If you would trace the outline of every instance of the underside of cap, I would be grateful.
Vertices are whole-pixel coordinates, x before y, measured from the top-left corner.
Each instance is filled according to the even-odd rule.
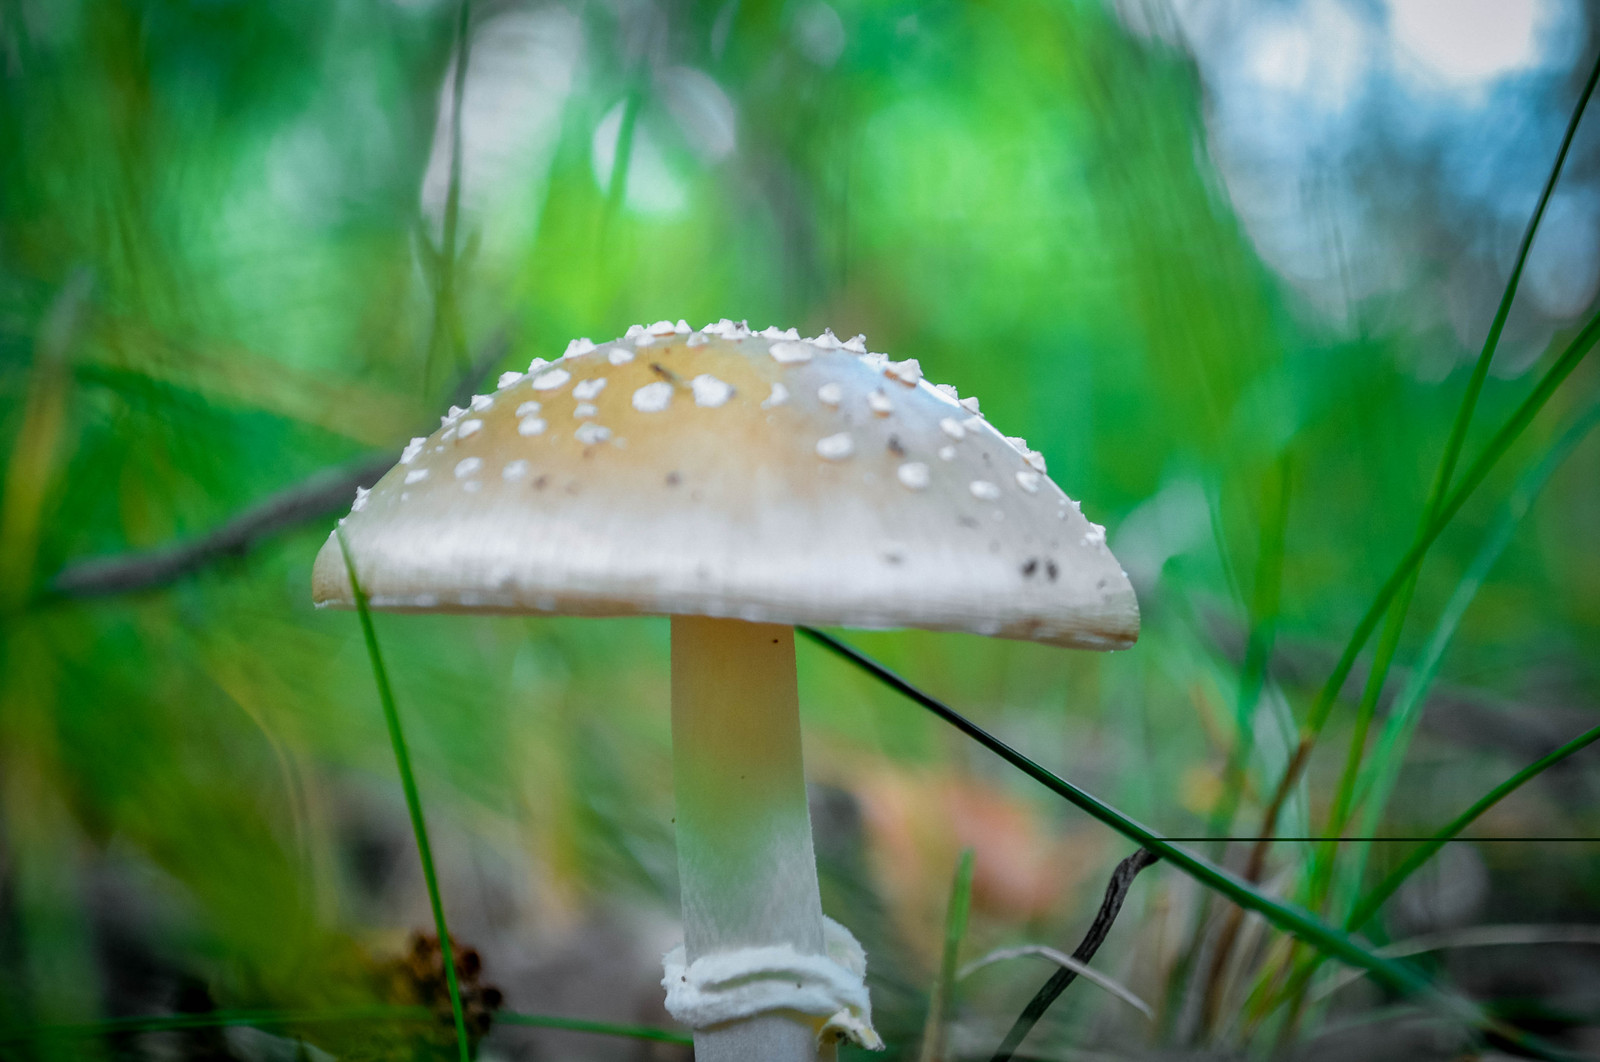
[[[598,348],[579,340],[562,359],[502,379],[501,389],[446,417],[439,431],[408,446],[398,465],[361,496],[342,526],[361,584],[373,607],[401,611],[476,611],[586,615],[691,614],[780,623],[963,631],[1087,648],[1120,649],[1136,640],[1139,622],[1135,595],[1097,527],[1042,471],[1042,458],[992,428],[968,401],[924,381],[915,362],[894,363],[827,335],[811,342],[774,330],[756,334],[728,322],[697,332],[665,323]],[[331,536],[314,564],[313,595],[317,605],[351,606],[352,591],[337,542]]]

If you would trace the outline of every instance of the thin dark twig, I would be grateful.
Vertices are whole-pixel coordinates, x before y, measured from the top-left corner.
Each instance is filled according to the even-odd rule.
[[[1071,957],[1085,965],[1093,958],[1108,934],[1138,873],[1159,860],[1161,856],[1149,850],[1141,848],[1118,864],[1108,883],[1100,909],[1086,934]],[[1061,966],[1039,989],[1020,1014],[992,1058],[990,1062],[1010,1062],[1015,1051],[1046,1011],[1078,975],[1076,970]]]
[[[47,599],[82,599],[120,594],[164,586],[225,559],[244,557],[275,535],[347,506],[357,487],[368,487],[396,462],[392,453],[370,455],[340,466],[322,470],[250,506],[200,536],[153,549],[83,560],[68,565],[51,580],[43,596]],[[510,343],[504,335],[498,335],[461,379],[452,397],[457,404],[465,404],[474,392],[476,383],[505,355]]]
[[[392,453],[366,457],[334,469],[319,471],[300,483],[268,496],[197,538],[149,550],[76,562],[63,569],[49,584],[48,597],[87,598],[119,594],[166,585],[223,559],[242,557],[277,533],[323,515],[348,503],[357,487],[371,486],[395,462]]]

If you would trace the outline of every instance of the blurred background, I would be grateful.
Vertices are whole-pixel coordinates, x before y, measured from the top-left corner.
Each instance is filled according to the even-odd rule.
[[[840,632],[1049,767],[1160,831],[1189,838],[1252,834],[1340,648],[1409,544],[1526,225],[1600,45],[1595,9],[1577,0],[1143,0],[994,3],[892,0],[0,0],[0,1059],[455,1058],[448,1026],[326,1021],[141,1033],[106,1021],[222,1009],[299,1013],[438,1000],[411,935],[433,925],[358,619],[310,607],[309,564],[335,519],[452,402],[582,335],[604,342],[638,321],[731,319],[853,336],[981,399],[989,420],[1044,452],[1054,479],[1100,523],[1140,594],[1144,634],[1131,651],[1094,655],[946,633]],[[411,744],[453,935],[482,957],[475,999],[511,1012],[663,1027],[659,955],[677,940],[665,621],[377,616],[377,628]],[[1367,733],[1359,729],[1364,655],[1284,810],[1283,834],[1319,833],[1355,740],[1361,771],[1349,836],[1426,837],[1518,769],[1600,722],[1600,439],[1592,434],[1600,375],[1584,363],[1512,446],[1428,554]],[[1072,950],[1130,845],[868,677],[802,643],[800,690],[826,909],[866,944],[879,1026],[894,1058],[987,1058],[1052,966],[1038,957],[994,963],[958,983],[937,1051],[922,1042],[957,854],[976,850],[972,913],[960,960],[1027,943]],[[1207,973],[1229,907],[1160,863],[1140,876],[1095,965],[1151,1004],[1152,1018],[1089,982],[1073,984],[1024,1044],[1025,1057],[1461,1058],[1462,1030],[1329,964],[1296,1008],[1271,996],[1281,937],[1247,918],[1231,966]],[[1533,779],[1412,877],[1364,931],[1373,946],[1412,946],[1426,971],[1572,1051],[1600,1053],[1600,776],[1592,748]],[[1534,244],[1464,451],[1470,461],[1593,311],[1600,280],[1600,128],[1584,121]],[[1330,878],[1307,843],[1275,845],[1263,884],[1337,921],[1414,843],[1344,844]],[[477,1050],[484,1059],[687,1059],[683,1046],[496,1023]],[[1199,851],[1242,867],[1246,845],[1196,842]]]

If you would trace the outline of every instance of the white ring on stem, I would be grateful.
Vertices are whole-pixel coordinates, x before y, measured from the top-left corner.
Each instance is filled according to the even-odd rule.
[[[846,1039],[868,1049],[881,1050],[885,1045],[871,1024],[871,1005],[864,979],[866,966],[865,952],[848,929],[824,915],[824,931],[828,955],[801,954],[789,945],[753,947],[707,954],[686,965],[684,948],[681,944],[663,956],[666,1008],[673,1018],[695,1030],[775,1011],[795,1012],[811,1016],[819,1041]]]

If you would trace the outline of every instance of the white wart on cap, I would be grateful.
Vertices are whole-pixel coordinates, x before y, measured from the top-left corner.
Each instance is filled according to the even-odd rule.
[[[945,389],[924,381],[915,365],[871,354],[857,341],[814,342],[722,322],[696,332],[643,330],[600,347],[578,343],[557,365],[512,377],[490,402],[475,402],[470,434],[453,421],[407,451],[342,524],[372,606],[389,610],[537,612],[590,615],[689,614],[778,623],[955,630],[1089,648],[1126,648],[1138,635],[1136,599],[1103,534],[1043,472],[1043,459],[1001,434]],[[317,605],[353,605],[337,544],[330,538],[316,560],[312,588]]]

